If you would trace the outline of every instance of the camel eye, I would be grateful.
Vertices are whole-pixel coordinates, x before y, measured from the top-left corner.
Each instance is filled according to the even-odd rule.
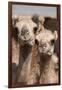
[[[19,32],[17,27],[14,28],[12,33],[14,38],[15,38],[16,41],[18,41],[18,36]]]
[[[39,42],[36,38],[35,40],[35,44],[39,45]]]
[[[19,28],[15,27],[15,33],[18,34],[19,32],[18,33],[18,29]]]
[[[51,41],[51,45],[52,45],[56,42],[55,41],[53,38]]]
[[[34,34],[36,33],[38,28],[36,27],[35,26],[33,30]]]

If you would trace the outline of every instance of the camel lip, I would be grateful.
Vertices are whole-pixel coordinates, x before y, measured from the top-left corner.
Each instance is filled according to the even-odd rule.
[[[45,55],[50,56],[53,54],[49,55],[48,53],[41,52],[40,55],[43,56],[47,56]]]
[[[29,38],[31,39],[26,40],[22,40],[25,42],[29,42],[33,40],[34,39]]]

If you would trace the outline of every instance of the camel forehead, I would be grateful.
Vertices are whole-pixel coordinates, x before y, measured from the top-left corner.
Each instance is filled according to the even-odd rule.
[[[25,20],[20,20],[20,21],[16,23],[16,27],[20,28],[24,26],[26,26],[28,28],[32,28],[38,26],[30,19],[23,19]]]
[[[37,37],[40,41],[42,40],[44,42],[51,41],[49,40],[54,39],[54,34],[50,31],[46,30],[48,31],[44,30],[46,31],[42,31]]]

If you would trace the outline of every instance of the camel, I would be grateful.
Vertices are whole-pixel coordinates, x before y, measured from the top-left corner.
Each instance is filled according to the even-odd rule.
[[[45,30],[40,32],[36,37],[36,41],[38,48],[38,52],[39,54],[38,55],[40,59],[40,75],[39,84],[58,84],[59,82],[59,62],[58,64],[59,61],[57,56],[55,52],[54,54],[54,44],[58,37],[57,32],[58,31],[51,32],[53,31],[49,30],[45,29]]]
[[[18,65],[16,74],[16,78],[13,83],[15,85],[17,85],[17,83],[20,83],[24,85],[31,85],[37,83],[38,83],[38,78],[40,74],[38,73],[40,73],[39,70],[40,70],[39,67],[38,61],[39,63],[38,59],[39,60],[38,58],[37,61],[34,59],[36,55],[35,50],[37,51],[36,48],[37,50],[37,46],[35,44],[35,39],[37,30],[41,30],[40,29],[38,25],[39,24],[34,21],[37,21],[33,19],[37,17],[32,16],[34,17],[33,18],[31,17],[27,18],[29,17],[26,18],[26,16],[22,18],[21,17],[20,15],[18,18],[16,16],[16,20],[12,19],[14,20],[13,23],[14,30],[16,31],[18,35],[14,35],[14,36],[18,36],[18,39],[16,37],[16,42],[18,40],[18,48],[19,46],[18,51],[19,57],[18,55],[19,61],[18,63],[17,61]],[[14,61],[14,57],[13,55],[13,59]],[[43,20],[42,23],[43,24]],[[41,26],[43,27],[43,25]]]

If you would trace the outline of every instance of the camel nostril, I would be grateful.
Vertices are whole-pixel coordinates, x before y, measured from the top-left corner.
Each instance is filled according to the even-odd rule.
[[[35,44],[39,45],[39,42],[36,38],[35,40]]]
[[[46,48],[48,46],[45,44],[41,44],[42,48]]]

